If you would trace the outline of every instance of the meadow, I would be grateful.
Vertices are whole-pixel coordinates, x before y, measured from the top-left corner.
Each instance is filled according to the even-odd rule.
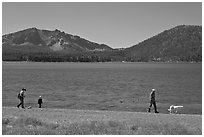
[[[148,113],[136,112],[114,111],[103,111],[85,110],[63,109],[46,108],[40,109],[36,108],[28,109],[24,110],[19,108],[13,107],[2,107],[2,134],[5,135],[202,135],[202,115],[170,114],[160,114]]]
[[[157,105],[160,113],[168,113],[167,109],[168,109],[170,105],[183,105],[182,114],[202,114],[202,63],[122,63],[118,62],[114,63],[54,63],[20,62],[2,62],[2,106],[16,106],[19,102],[17,95],[20,90],[24,87],[27,89],[25,101],[25,105],[28,106],[37,107],[37,98],[41,95],[44,103],[42,108],[56,108],[71,109],[94,110],[126,111],[137,112],[146,112],[149,105],[149,94],[152,88],[156,88],[156,95]]]

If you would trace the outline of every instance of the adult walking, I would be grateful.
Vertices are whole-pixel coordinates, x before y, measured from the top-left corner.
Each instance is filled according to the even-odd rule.
[[[43,107],[42,106],[43,100],[42,102],[42,98],[43,97],[39,96],[38,101],[39,108]]]
[[[18,97],[20,101],[21,102],[17,105],[18,109],[21,105],[23,109],[25,109],[24,105],[24,101],[25,95],[24,95],[26,90],[27,89],[23,88],[22,89],[18,95]]]
[[[155,95],[155,89],[152,89],[151,93],[150,94],[150,105],[148,111],[149,113],[153,104],[155,111],[155,113],[159,113],[157,110],[156,102]]]

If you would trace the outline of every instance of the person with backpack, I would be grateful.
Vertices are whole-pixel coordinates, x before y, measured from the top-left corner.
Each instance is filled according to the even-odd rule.
[[[18,93],[18,98],[20,101],[21,102],[17,105],[18,109],[21,105],[23,109],[25,109],[24,105],[24,101],[25,95],[24,96],[26,89],[25,88],[21,88],[23,89],[19,92],[21,93]]]
[[[42,99],[42,97],[40,95],[38,100],[39,108],[43,107],[41,106],[43,102]]]

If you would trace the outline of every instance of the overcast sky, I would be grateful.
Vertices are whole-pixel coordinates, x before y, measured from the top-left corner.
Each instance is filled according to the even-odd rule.
[[[3,2],[2,7],[2,33],[6,34],[17,31],[32,27],[36,27],[39,29],[44,29],[53,30],[58,29],[65,32],[73,35],[77,35],[88,40],[102,44],[102,43],[114,48],[130,47],[165,30],[175,27],[175,26],[184,24],[187,25],[202,25],[202,3],[183,3],[185,2],[177,3],[157,3],[149,3],[151,2],[141,3],[136,2],[130,3],[124,3],[126,2],[118,3],[69,3],[71,2],[63,3],[47,3],[10,3],[12,2],[7,3]]]

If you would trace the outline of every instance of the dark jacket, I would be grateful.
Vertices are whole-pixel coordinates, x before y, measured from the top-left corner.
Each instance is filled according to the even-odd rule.
[[[38,104],[42,104],[43,102],[42,103],[42,98],[39,98],[38,100]]]

